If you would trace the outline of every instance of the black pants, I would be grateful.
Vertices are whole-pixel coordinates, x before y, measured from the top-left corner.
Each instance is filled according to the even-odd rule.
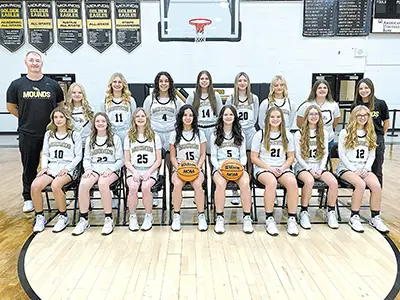
[[[21,156],[21,160],[23,168],[22,180],[23,184],[23,191],[22,195],[25,201],[27,200],[31,200],[30,189],[31,191],[31,185],[37,174],[37,170],[40,160],[40,155],[43,145],[43,137],[35,137],[21,133],[19,135],[19,148]]]
[[[376,157],[372,167],[372,172],[377,176],[379,181],[381,185],[382,188],[383,186],[383,172],[382,174],[384,160],[385,146],[384,136],[383,135],[379,135],[378,134],[377,139]]]

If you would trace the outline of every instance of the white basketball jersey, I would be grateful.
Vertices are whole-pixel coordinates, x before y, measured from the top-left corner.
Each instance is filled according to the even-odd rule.
[[[286,159],[286,153],[283,147],[282,138],[280,132],[270,132],[270,151],[266,151],[264,144],[264,131],[260,129],[256,134],[261,136],[259,147],[259,158],[269,166],[272,167],[281,167],[285,163]]]
[[[83,141],[83,146],[85,141],[85,140],[90,134],[91,128],[91,124],[90,120],[86,120],[83,113],[82,107],[74,107],[72,111],[72,124],[74,128],[75,131],[79,132]]]
[[[105,165],[114,164],[116,161],[116,146],[115,148],[116,142],[116,138],[120,139],[119,138],[118,136],[114,136],[114,146],[108,146],[106,142],[100,145],[96,142],[94,143],[94,147],[92,148],[91,146],[90,151],[91,159],[91,163],[94,167],[96,172],[99,168],[100,170],[107,169],[102,167],[102,165],[107,166]]]
[[[217,115],[215,114],[214,113],[209,99],[208,94],[206,95],[202,95],[200,98],[200,104],[198,112],[198,123],[201,125],[211,125],[216,123],[217,119]]]
[[[363,130],[361,131],[357,130],[358,141],[358,145],[353,149],[346,149],[346,155],[350,162],[356,165],[363,165],[367,162],[369,154],[368,145],[366,138],[366,134]]]
[[[248,104],[248,102],[247,98],[243,101],[242,102],[239,98],[238,104],[236,107],[238,114],[239,121],[243,129],[251,128],[254,127],[255,121],[256,120],[258,116],[255,115],[255,110],[254,103],[250,104]]]
[[[177,158],[178,163],[179,163],[184,160],[194,160],[197,164],[200,158],[200,147],[201,143],[199,135],[195,134],[194,134],[193,130],[188,132],[183,132],[182,136],[179,142],[179,145],[176,146]]]
[[[235,145],[233,136],[229,138],[225,137],[220,147],[216,145],[217,149],[217,159],[219,163],[221,163],[226,160],[229,159],[235,159],[240,160],[240,146]]]
[[[167,132],[173,130],[176,119],[177,108],[175,102],[170,100],[164,104],[160,103],[157,99],[153,99],[150,109],[150,115],[152,126],[155,131],[162,132]]]
[[[280,108],[284,116],[285,122],[285,127],[291,129],[288,127],[291,127],[290,120],[291,110],[292,108],[289,99],[275,99],[271,107],[270,104],[268,109],[270,109],[272,107],[276,107]]]
[[[139,136],[135,142],[129,141],[129,147],[131,159],[131,163],[136,170],[137,170],[140,175],[142,175],[151,168],[156,160],[156,151],[155,140],[151,141],[147,139],[144,140],[144,136]]]
[[[66,164],[72,161],[75,157],[74,146],[74,142],[72,136],[67,135],[61,138],[57,137],[57,133],[55,133],[52,138],[50,135],[48,141],[49,149],[48,147],[49,153],[49,157],[48,164]]]
[[[105,111],[109,118],[113,128],[116,131],[130,128],[131,124],[131,117],[133,112],[131,110],[131,104],[127,103],[121,99],[117,99],[121,102],[117,102],[114,98],[110,104],[105,103]],[[133,101],[133,99],[130,100]]]

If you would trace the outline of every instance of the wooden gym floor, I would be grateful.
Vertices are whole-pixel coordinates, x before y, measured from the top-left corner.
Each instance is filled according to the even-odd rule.
[[[182,231],[174,234],[168,226],[156,226],[149,232],[132,233],[125,227],[117,227],[112,235],[105,237],[100,235],[101,227],[92,227],[80,237],[71,237],[72,226],[59,234],[53,234],[50,228],[35,236],[31,234],[32,230],[33,214],[22,214],[21,185],[21,169],[18,149],[0,149],[0,160],[4,178],[0,183],[0,299],[28,299],[38,296],[42,299],[259,299],[399,299],[399,258],[400,232],[398,196],[400,191],[397,169],[400,161],[400,146],[394,146],[391,156],[388,146],[386,153],[382,214],[392,233],[385,237],[365,224],[365,234],[356,234],[345,223],[335,232],[323,224],[314,224],[310,231],[301,230],[298,238],[287,236],[283,223],[279,226],[280,236],[273,238],[267,235],[263,226],[264,214],[259,210],[259,224],[255,226],[255,234],[245,235],[241,230],[241,225],[227,225],[225,234],[221,236],[214,234],[212,224],[206,233],[199,233],[195,226],[183,226]],[[241,211],[228,210],[225,216],[231,221],[240,220]],[[182,215],[187,223],[195,222],[194,211],[183,211]],[[103,214],[99,211],[91,214],[91,222],[100,224]],[[321,221],[317,211],[311,210],[312,220]],[[277,217],[284,223],[286,218],[276,209]],[[343,207],[343,220],[348,221],[348,214]],[[362,214],[368,218],[368,210]]]

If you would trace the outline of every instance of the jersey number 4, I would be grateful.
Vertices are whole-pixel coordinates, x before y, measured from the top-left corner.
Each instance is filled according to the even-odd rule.
[[[166,121],[167,121],[167,115],[165,113],[162,117],[163,120]]]
[[[148,154],[138,154],[137,159],[137,163],[139,164],[143,164],[148,163]]]

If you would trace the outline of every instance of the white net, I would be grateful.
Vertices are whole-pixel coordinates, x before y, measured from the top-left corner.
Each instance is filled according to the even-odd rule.
[[[197,43],[202,43],[206,41],[206,37],[205,28],[206,26],[211,24],[211,20],[207,19],[197,18],[199,19],[193,19],[189,21],[189,24],[193,25],[195,32],[194,42]]]

